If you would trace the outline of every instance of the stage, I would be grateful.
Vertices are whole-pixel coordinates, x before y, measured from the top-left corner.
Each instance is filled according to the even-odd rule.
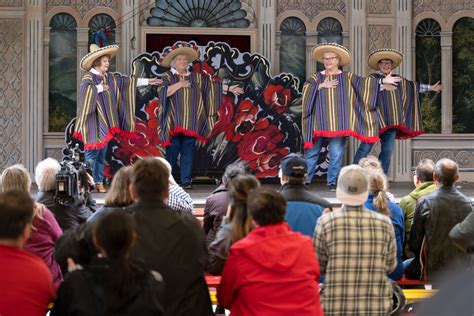
[[[193,189],[187,191],[191,196],[194,202],[195,208],[199,209],[205,206],[206,197],[216,188],[216,184],[202,183],[193,183]],[[336,193],[329,191],[325,183],[321,182],[314,182],[309,187],[310,191],[328,200],[335,207],[340,207],[340,202],[336,197]],[[413,183],[405,182],[391,182],[389,185],[389,190],[395,197],[397,204],[401,198],[410,193],[414,188]],[[474,183],[467,183],[459,182],[455,185],[460,191],[474,201]],[[274,180],[271,181],[267,180],[263,180],[263,186],[271,187],[277,190],[281,186]],[[104,204],[105,194],[98,193],[94,192],[93,195],[98,204]]]

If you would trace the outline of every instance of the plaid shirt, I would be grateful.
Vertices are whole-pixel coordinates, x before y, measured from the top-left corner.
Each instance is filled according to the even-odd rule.
[[[317,224],[313,241],[320,264],[321,275],[325,275],[324,289],[321,296],[321,301],[326,315],[387,315],[392,306],[392,288],[387,275],[395,269],[397,263],[396,256],[396,244],[393,226],[389,217],[367,210],[362,207],[351,207],[345,206],[342,210],[329,213],[321,217]]]
[[[194,213],[194,208],[193,201],[189,194],[185,191],[178,185],[171,185],[169,189],[168,206],[172,209],[177,212],[188,212],[192,214]]]

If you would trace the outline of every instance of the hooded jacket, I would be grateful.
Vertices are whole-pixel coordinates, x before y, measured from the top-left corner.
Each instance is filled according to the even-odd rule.
[[[424,182],[419,185],[411,192],[400,200],[399,205],[402,208],[405,221],[405,230],[408,236],[413,221],[414,211],[417,203],[420,198],[429,194],[437,189],[436,184],[432,181],[427,181],[429,182]]]
[[[290,315],[296,313],[300,315],[323,315],[319,297],[318,282],[320,274],[318,262],[313,248],[311,239],[291,231],[287,223],[276,224],[257,227],[245,238],[237,242],[231,247],[228,259],[223,271],[222,278],[217,295],[220,306],[230,309],[233,316],[243,315],[247,316],[258,315],[272,316],[277,315]]]

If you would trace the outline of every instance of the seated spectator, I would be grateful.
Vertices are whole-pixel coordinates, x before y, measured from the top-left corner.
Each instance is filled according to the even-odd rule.
[[[193,214],[194,212],[194,203],[190,195],[180,186],[176,182],[172,174],[172,168],[170,163],[165,159],[161,157],[155,157],[166,166],[170,174],[169,179],[169,195],[167,201],[167,205],[173,210],[177,212],[187,212]]]
[[[455,225],[450,231],[449,236],[452,242],[459,248],[467,253],[474,254],[474,208],[469,214],[462,222]],[[474,261],[472,261],[470,265],[474,265]]]
[[[381,172],[385,175],[384,170],[380,161],[378,158],[372,155],[370,155],[361,159],[360,158],[358,165],[360,166],[369,174],[374,171],[375,172]],[[386,192],[387,197],[390,201],[395,202],[395,198],[393,194],[391,192],[387,191]]]
[[[121,211],[125,210],[125,208],[133,203],[129,190],[131,173],[132,173],[132,166],[124,166],[117,171],[113,177],[111,185],[106,195],[104,205],[95,212],[92,216],[87,219],[88,222],[96,221],[99,217],[113,211]]]
[[[305,185],[307,174],[307,164],[305,159],[295,154],[288,154],[281,162],[279,176],[281,185],[280,192],[287,202],[285,220],[293,231],[300,232],[304,235],[312,237],[314,233],[315,226],[318,219],[322,214],[325,209],[332,212],[332,207],[328,201],[308,191]]]
[[[449,238],[449,232],[456,224],[462,222],[472,210],[471,200],[456,189],[455,183],[459,177],[457,164],[453,161],[449,159],[441,159],[436,163],[434,175],[434,180],[438,186],[437,190],[424,197],[416,206],[408,244],[415,257],[407,267],[405,273],[410,279],[434,279],[436,274],[454,264],[468,265],[469,256],[456,247],[453,247]]]
[[[131,257],[142,260],[152,269],[161,273],[167,286],[164,299],[165,315],[198,316],[213,316],[211,303],[208,290],[204,276],[204,272],[207,262],[207,254],[203,230],[198,220],[191,214],[187,212],[176,213],[165,204],[169,190],[169,171],[163,163],[152,157],[136,161],[133,167],[130,189],[135,203],[128,207],[127,211],[131,213],[136,223],[137,241],[131,252]]]
[[[88,218],[86,222],[77,227],[69,230],[57,241],[56,246],[55,257],[65,275],[67,272],[67,258],[71,258],[77,263],[81,265],[85,265],[90,263],[91,259],[97,255],[97,251],[94,246],[92,238],[93,227],[101,217],[111,212],[116,211],[126,212],[126,207],[133,203],[129,190],[130,180],[132,169],[131,165],[119,169],[114,176],[110,187],[106,195],[105,201],[105,205]]]
[[[223,219],[227,212],[230,201],[229,188],[228,188],[230,180],[239,174],[244,174],[248,173],[244,164],[239,162],[237,163],[233,163],[227,166],[222,177],[222,183],[207,197],[204,209],[204,215],[203,226],[206,236],[206,243],[209,249],[210,244],[216,239],[217,233],[221,227]]]
[[[54,300],[54,291],[51,273],[43,260],[22,249],[31,234],[31,222],[34,215],[34,204],[30,196],[24,192],[11,192],[0,193],[0,293],[0,315],[17,315],[42,316],[46,314],[49,303]]]
[[[393,301],[392,297],[393,291],[388,275],[394,270],[397,264],[396,255],[396,242],[393,226],[390,220],[387,216],[366,209],[363,205],[368,197],[369,182],[365,171],[360,166],[352,165],[342,168],[337,183],[336,197],[343,203],[342,209],[323,215],[318,221],[313,241],[318,259],[320,264],[321,274],[325,275],[325,282],[322,290],[321,301],[325,315],[387,315],[392,308]]]
[[[74,202],[68,205],[59,204],[55,199],[56,181],[56,176],[60,170],[62,168],[56,159],[48,158],[38,163],[36,167],[35,174],[35,180],[38,187],[37,202],[44,204],[52,212],[63,231],[74,228],[85,222],[93,213],[95,210],[95,202],[92,198],[89,192],[85,192],[84,196],[80,195],[74,197]]]
[[[375,211],[387,216],[391,219],[395,233],[397,250],[397,266],[393,272],[388,276],[393,280],[399,280],[402,276],[404,271],[403,264],[403,246],[405,234],[404,227],[404,221],[402,211],[400,207],[396,203],[389,201],[386,195],[387,181],[385,176],[381,170],[378,171],[374,170],[369,174],[369,193],[368,198],[364,204],[364,207],[370,210]]]
[[[229,189],[231,198],[228,213],[215,239],[209,247],[209,259],[208,272],[215,275],[221,274],[228,255],[229,249],[234,243],[248,235],[253,228],[252,221],[247,212],[247,197],[250,191],[256,188],[260,185],[258,180],[252,175],[248,174],[239,174],[230,180]]]
[[[136,234],[132,217],[128,214],[118,211],[111,211],[98,219],[93,232],[94,242],[101,255],[94,258],[90,264],[81,269],[77,269],[67,274],[64,281],[59,290],[51,315],[163,315],[163,292],[164,287],[161,275],[145,268],[143,264],[136,263],[129,259],[129,252],[136,240]],[[70,269],[76,268],[75,263],[70,259],[69,264]]]
[[[320,303],[318,290],[319,266],[311,243],[311,239],[298,233],[291,231],[289,226],[284,222],[286,203],[283,197],[273,189],[263,188],[256,188],[248,194],[248,210],[255,224],[255,228],[245,237],[232,245],[229,256],[222,275],[222,279],[217,293],[219,304],[224,307],[231,310],[231,315],[235,316],[268,315],[324,315]]]
[[[435,166],[434,162],[430,159],[422,159],[418,164],[414,173],[413,179],[415,186],[414,190],[400,200],[399,205],[402,209],[405,222],[405,234],[404,255],[407,259],[413,257],[408,248],[407,242],[409,238],[412,222],[413,222],[414,212],[417,202],[423,197],[429,194],[437,189],[436,185],[433,180],[433,174]]]
[[[26,242],[23,249],[41,258],[49,268],[53,277],[55,289],[58,288],[63,279],[60,267],[54,258],[55,243],[63,233],[54,216],[45,206],[39,203],[34,203],[34,214],[32,222],[32,228],[30,237]],[[23,166],[17,164],[5,169],[1,175],[0,181],[2,192],[13,191],[19,191],[30,195],[31,179],[28,170]]]

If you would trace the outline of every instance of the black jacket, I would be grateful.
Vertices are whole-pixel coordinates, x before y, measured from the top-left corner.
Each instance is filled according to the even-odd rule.
[[[448,236],[451,229],[458,223],[462,222],[471,211],[471,201],[454,187],[448,187],[442,186],[437,190],[421,199],[416,206],[408,244],[411,250],[415,255],[415,259],[407,268],[405,272],[409,278],[414,279],[426,278],[430,279],[443,269],[455,264],[468,265],[469,257],[459,249],[453,246]]]
[[[37,202],[44,204],[54,215],[58,223],[64,232],[70,229],[75,228],[86,221],[91,216],[95,210],[95,202],[90,198],[89,194],[85,200],[81,197],[76,197],[74,203],[67,206],[57,203],[54,198],[56,192],[52,191],[39,191],[37,197]]]
[[[291,184],[287,183],[282,186],[279,190],[286,200],[287,201],[294,201],[307,202],[319,205],[324,209],[328,208],[332,211],[331,204],[327,200],[309,192],[304,184]]]
[[[124,294],[125,296],[118,302],[111,304],[107,304],[106,297],[106,289],[104,285],[106,272],[110,268],[108,258],[94,258],[89,266],[85,266],[83,270],[76,270],[67,274],[64,281],[58,290],[57,299],[51,314],[52,316],[59,315],[90,316],[103,315],[125,316],[128,315],[141,315],[158,316],[163,315],[163,284],[160,275],[144,268],[144,266],[136,264],[129,270],[131,282],[128,280]]]
[[[464,220],[453,227],[450,232],[449,236],[452,242],[461,249],[469,253],[474,254],[474,208]]]
[[[204,277],[204,273],[207,262],[207,252],[204,234],[199,222],[193,215],[184,212],[177,214],[161,201],[140,201],[126,208],[132,215],[135,221],[138,238],[136,244],[132,250],[131,256],[144,261],[151,269],[160,273],[163,277],[166,286],[165,297],[165,315],[172,316],[198,315],[202,316],[213,315],[208,289]]]

